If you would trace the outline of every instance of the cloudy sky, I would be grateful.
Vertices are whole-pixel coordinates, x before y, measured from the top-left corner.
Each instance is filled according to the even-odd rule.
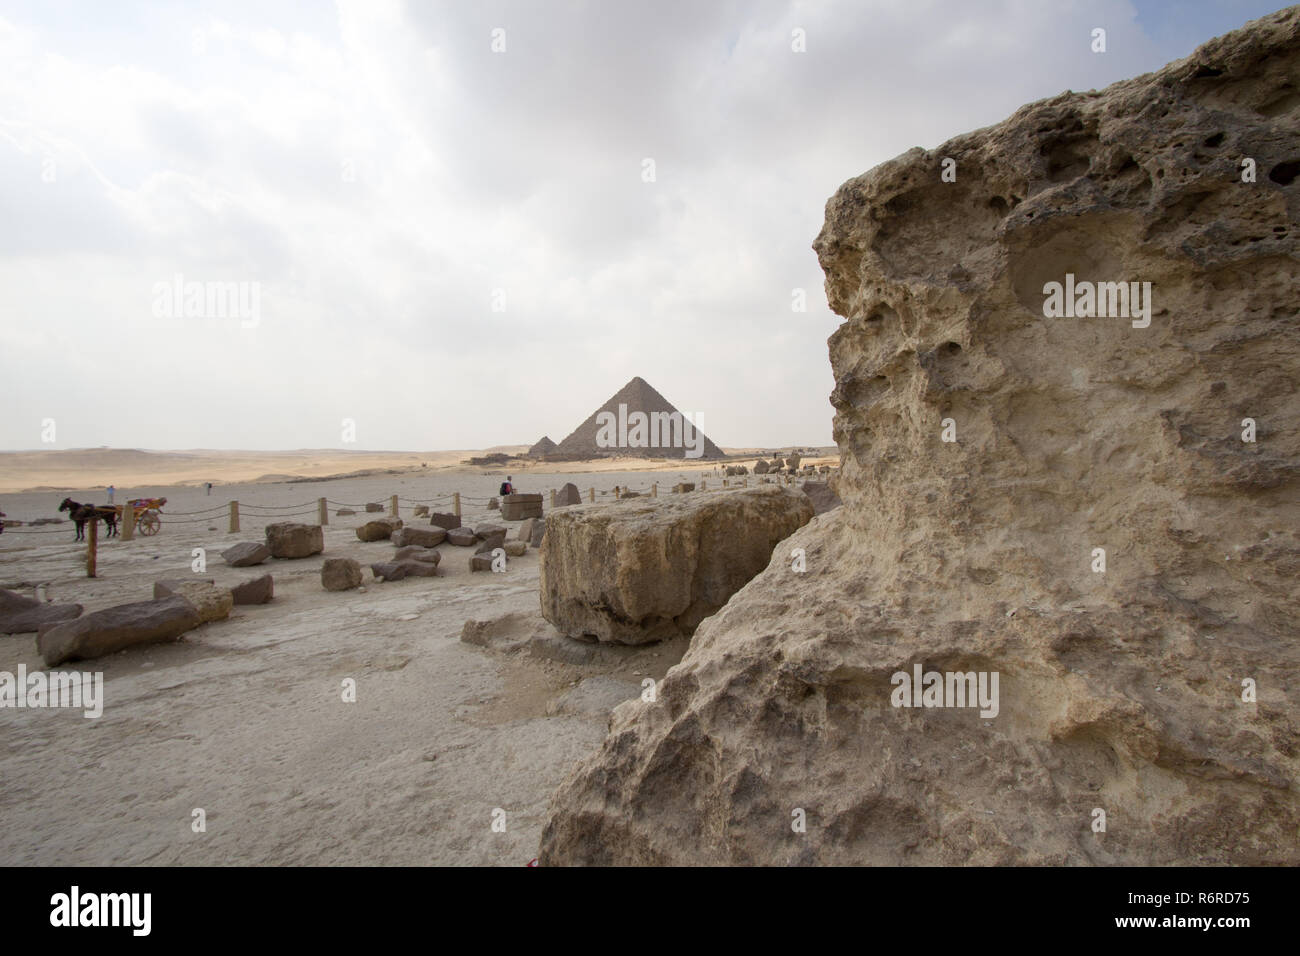
[[[724,446],[831,443],[827,338],[840,321],[828,311],[812,243],[827,199],[842,182],[913,146],[934,147],[953,135],[1001,120],[1025,102],[1145,73],[1282,4],[1252,0],[1169,2],[1034,0],[618,0],[495,2],[61,2],[0,0],[0,448],[471,448],[563,437],[631,377],[641,375]],[[243,283],[244,318],[186,308],[184,283]],[[1107,29],[1107,52],[1091,52],[1093,28]],[[343,419],[355,422],[355,445],[343,442]],[[792,309],[796,289],[806,291],[806,312]],[[181,277],[181,302],[163,293]]]

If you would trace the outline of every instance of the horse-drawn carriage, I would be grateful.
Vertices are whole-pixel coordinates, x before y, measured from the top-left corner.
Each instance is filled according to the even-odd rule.
[[[159,510],[168,502],[164,496],[160,498],[146,498],[129,500],[127,504],[133,508],[134,526],[142,535],[149,536],[155,535],[160,528]],[[114,508],[120,520],[124,507],[117,504]]]
[[[76,541],[84,540],[84,530],[87,522],[104,521],[110,538],[117,534],[117,526],[125,507],[132,507],[133,525],[143,536],[153,536],[160,528],[159,510],[166,504],[167,498],[145,498],[129,500],[126,505],[113,505],[101,506],[80,503],[66,497],[58,508],[60,512],[69,512],[76,526]]]

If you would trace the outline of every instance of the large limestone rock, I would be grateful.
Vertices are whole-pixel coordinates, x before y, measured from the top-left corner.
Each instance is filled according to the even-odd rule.
[[[323,529],[318,525],[309,525],[291,522],[269,523],[265,528],[266,542],[272,556],[278,558],[302,558],[323,552],[324,548]]]
[[[540,583],[543,616],[568,636],[627,644],[641,644],[692,633],[699,622],[719,608],[768,563],[775,545],[813,517],[813,506],[801,492],[776,488],[756,488],[717,496],[680,496],[613,503],[605,507],[554,511],[548,516],[545,544],[541,552]]]
[[[501,504],[501,517],[505,520],[512,521],[539,518],[543,515],[543,499],[541,494],[530,494],[519,493],[503,496]]]
[[[430,521],[431,525],[436,526],[448,531],[461,527],[462,523],[461,518],[453,513],[433,513],[430,517]]]
[[[263,562],[271,556],[271,552],[267,545],[260,542],[241,542],[222,551],[221,556],[228,565],[236,567],[254,566]]]
[[[45,603],[9,590],[0,589],[0,634],[35,633],[43,626],[74,619],[81,614],[82,605]]]
[[[846,320],[830,339],[841,505],[785,540],[767,569],[698,629],[682,662],[659,684],[656,703],[628,702],[615,709],[607,741],[558,789],[541,843],[541,864],[1300,864],[1299,726],[1300,429],[1299,416],[1300,101],[1293,85],[1300,54],[1300,8],[1290,8],[1204,46],[1187,59],[1098,93],[1063,95],[1025,107],[1003,124],[959,137],[931,152],[914,150],[844,185],[827,206],[825,227],[816,242],[831,307]],[[1151,317],[1046,318],[1044,285],[1076,280],[1153,282]],[[964,707],[893,707],[915,669],[1000,676],[997,716]],[[807,571],[793,574],[787,551],[805,551]],[[957,182],[940,181],[942,158],[956,160]],[[1257,163],[1257,182],[1242,182],[1243,156]],[[1241,440],[1246,417],[1257,423],[1254,443]],[[806,833],[791,830],[794,810],[806,813]],[[1092,832],[1097,809],[1106,812],[1106,832]]]
[[[53,667],[70,660],[89,659],[107,655],[134,645],[172,641],[203,623],[198,610],[185,597],[174,595],[163,599],[121,605],[89,613],[75,620],[42,629],[37,639],[38,650],[47,666]]]
[[[235,602],[231,589],[215,586],[211,580],[162,580],[155,583],[153,593],[155,600],[176,595],[186,598],[198,610],[201,621],[205,623],[227,619]]]
[[[359,562],[353,559],[336,557],[324,559],[320,572],[322,587],[329,591],[340,591],[349,590],[360,586],[364,582]]]
[[[403,528],[403,523],[401,518],[388,517],[369,521],[356,528],[355,532],[358,539],[364,542],[371,542],[389,539],[396,532]]]
[[[392,534],[392,541],[399,549],[411,546],[418,546],[424,548],[432,548],[442,544],[446,537],[446,531],[439,527],[422,528],[422,527],[407,526],[401,528]]]
[[[400,548],[394,553],[393,561],[398,562],[412,560],[437,565],[441,559],[441,552],[428,548],[413,545]]]
[[[447,543],[454,546],[465,547],[476,545],[479,540],[471,528],[460,527],[451,530],[447,532]]]
[[[230,589],[234,605],[254,605],[267,603],[274,598],[274,583],[272,574],[265,574],[258,577],[246,580]]]
[[[575,505],[581,503],[581,496],[577,486],[570,482],[564,484],[557,492],[555,502],[556,507]]]

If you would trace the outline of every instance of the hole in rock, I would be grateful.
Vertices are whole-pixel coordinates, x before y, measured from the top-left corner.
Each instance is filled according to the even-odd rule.
[[[1222,144],[1225,138],[1225,134],[1222,132],[1218,132],[1205,139],[1203,142],[1206,147],[1215,148]]]
[[[950,354],[960,353],[962,350],[958,342],[949,341],[942,347]]]
[[[1008,210],[1008,204],[1002,197],[994,196],[988,202],[989,208],[994,210],[999,215],[1005,215]]]
[[[1198,66],[1191,79],[1213,78],[1222,75],[1224,71],[1222,69],[1202,64]]]
[[[1269,179],[1281,185],[1290,185],[1300,173],[1300,160],[1289,160],[1276,165],[1268,172]]]

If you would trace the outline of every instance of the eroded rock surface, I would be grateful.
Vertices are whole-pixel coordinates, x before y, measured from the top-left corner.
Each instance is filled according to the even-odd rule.
[[[844,185],[830,201],[816,245],[831,307],[846,320],[830,339],[841,507],[818,517],[781,546],[805,549],[807,571],[796,574],[783,554],[698,629],[684,659],[659,686],[658,701],[620,704],[603,749],[578,767],[556,794],[542,842],[541,863],[1190,864],[1300,864],[1297,735],[1300,418],[1300,279],[1300,9],[1290,8],[1207,44],[1186,60],[1097,93],[1064,95],[1024,107],[1002,124],[901,156]],[[997,716],[962,707],[892,707],[895,674],[924,670],[1000,675]],[[1045,285],[1075,280],[1153,283],[1150,317],[1045,317]],[[956,160],[957,182],[941,181],[943,157]],[[1243,182],[1243,157],[1255,161],[1258,181]]]

